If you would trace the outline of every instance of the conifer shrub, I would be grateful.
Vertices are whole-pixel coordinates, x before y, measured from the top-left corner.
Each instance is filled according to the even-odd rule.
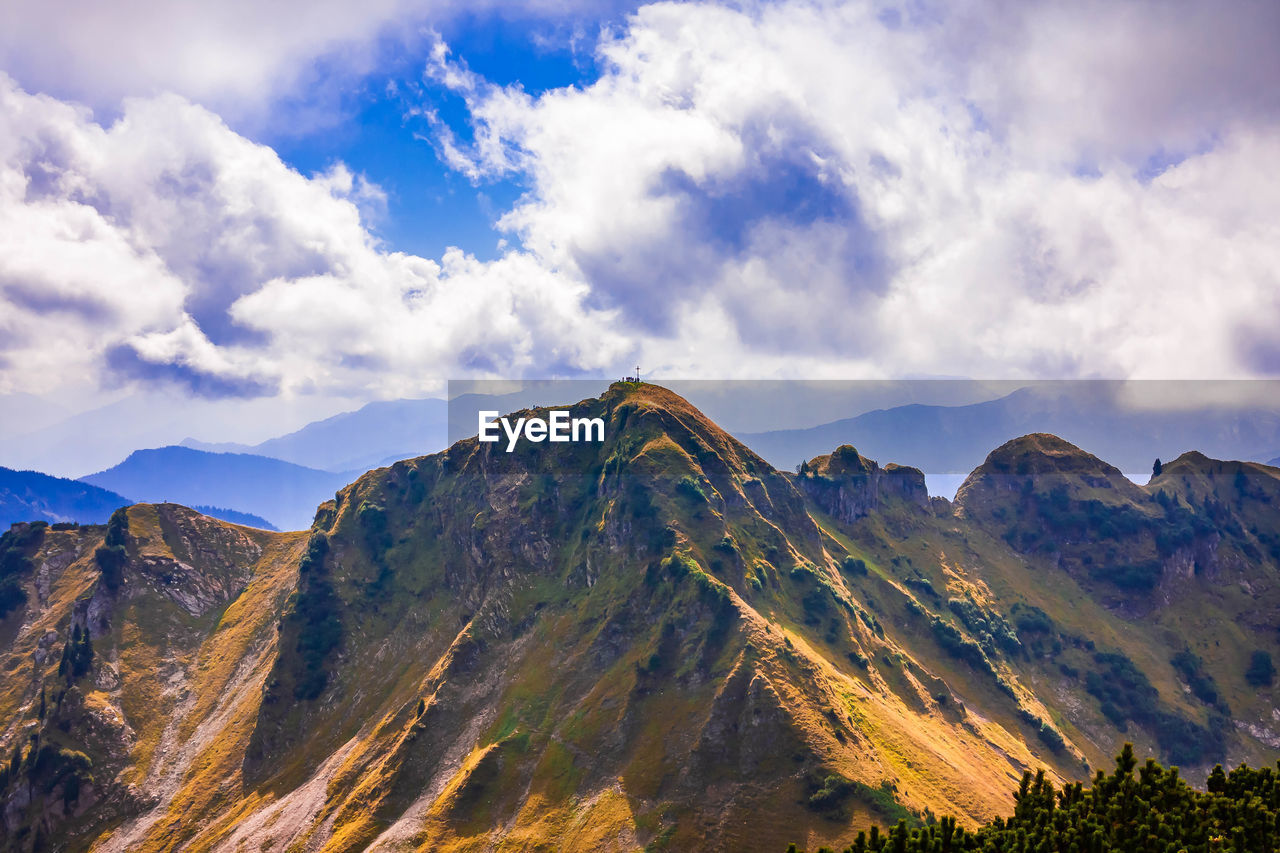
[[[369,548],[376,556],[391,546],[391,538],[385,509],[379,504],[363,501],[357,509],[356,517]]]
[[[298,637],[295,648],[298,656],[298,665],[295,672],[294,698],[304,701],[315,700],[327,686],[329,676],[326,666],[327,657],[341,643],[342,629],[339,614],[339,602],[325,567],[325,556],[328,550],[328,540],[325,534],[317,532],[312,535],[299,568],[299,587],[292,611],[286,618],[296,624]]]
[[[1185,679],[1193,694],[1204,703],[1215,706],[1219,704],[1219,695],[1216,683],[1204,667],[1203,660],[1188,649],[1177,654],[1171,659],[1171,663],[1179,674]]]
[[[1044,610],[1039,607],[1018,602],[1014,604],[1010,611],[1019,636],[1053,633],[1055,627],[1053,621]]]
[[[28,524],[15,524],[0,537],[0,619],[24,605],[29,598],[22,580],[35,568],[31,554],[39,544],[48,526],[47,522],[39,521]]]
[[[1272,658],[1269,652],[1262,650],[1252,652],[1249,665],[1245,673],[1246,679],[1250,685],[1257,687],[1268,687],[1273,684],[1275,676],[1275,669]]]
[[[842,563],[842,567],[845,572],[851,575],[858,576],[868,576],[868,567],[864,560],[849,555],[845,557]]]
[[[967,663],[978,670],[993,675],[997,674],[994,667],[979,644],[965,635],[951,623],[936,616],[930,620],[930,629],[935,639],[943,649],[953,656]]]
[[[1059,791],[1041,772],[1026,772],[1014,799],[1013,813],[971,831],[957,825],[955,817],[943,817],[935,823],[914,826],[905,817],[886,833],[877,825],[860,834],[841,853],[977,853],[981,851],[1097,851],[1150,851],[1154,853],[1252,853],[1280,849],[1280,765],[1258,769],[1242,766],[1226,774],[1219,764],[1210,775],[1204,790],[1193,788],[1182,779],[1176,767],[1167,769],[1151,758],[1139,768],[1131,744],[1125,745],[1110,776],[1100,770],[1087,788],[1081,782],[1069,783]],[[787,851],[801,853],[793,843]]]
[[[113,512],[108,522],[104,545],[95,550],[95,561],[99,568],[103,584],[111,592],[118,591],[123,581],[123,571],[127,558],[126,548],[128,536],[128,517],[125,508],[119,508]]]
[[[1061,753],[1065,748],[1065,741],[1061,733],[1046,722],[1041,722],[1037,732],[1039,739],[1048,746],[1051,751],[1055,753]]]
[[[709,498],[702,485],[698,480],[690,476],[685,476],[678,481],[676,489],[679,494],[689,499],[695,504],[699,504],[708,502]]]
[[[87,628],[82,630],[79,625],[74,625],[70,640],[64,646],[58,669],[59,676],[65,678],[68,685],[90,672],[94,653],[91,637]]]

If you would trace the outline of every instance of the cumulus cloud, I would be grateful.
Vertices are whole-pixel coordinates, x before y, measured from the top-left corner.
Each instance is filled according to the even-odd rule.
[[[965,8],[790,2],[736,7],[676,3],[645,6],[599,48],[605,71],[596,83],[530,97],[517,89],[488,88],[439,50],[428,73],[467,98],[477,127],[472,146],[451,146],[451,158],[475,178],[522,173],[534,189],[501,220],[544,264],[590,284],[592,305],[618,309],[631,331],[648,339],[648,360],[694,373],[720,368],[832,373],[966,373],[972,375],[1222,376],[1267,372],[1271,349],[1237,343],[1243,331],[1280,320],[1259,317],[1280,260],[1280,186],[1259,179],[1280,165],[1276,102],[1276,54],[1261,50],[1277,19],[1275,4],[1245,3],[1225,14],[1208,4],[973,4]]]
[[[455,249],[438,262],[386,250],[366,229],[360,210],[381,203],[381,192],[341,166],[309,178],[286,167],[270,149],[238,136],[209,111],[174,95],[126,101],[121,118],[108,127],[97,125],[88,111],[24,91],[0,77],[0,299],[4,364],[0,369],[5,391],[42,389],[71,377],[98,375],[104,381],[174,382],[204,396],[301,393],[410,395],[454,372],[484,375],[520,373],[548,363],[581,370],[601,367],[624,343],[603,332],[612,318],[584,309],[584,285],[551,273],[520,252],[486,265]]]
[[[1274,47],[1280,28],[1280,6],[1270,0],[1244,0],[1227,4],[1188,0],[1148,0],[1064,2],[996,0],[957,4],[939,13],[936,40],[949,65],[966,73],[967,96],[1001,128],[1024,156],[1106,165],[1112,158],[1171,161],[1212,146],[1221,133],[1243,124],[1280,120],[1280,54]]]
[[[341,165],[322,175],[301,176],[186,97],[170,93],[127,100],[114,122],[3,80],[0,107],[0,383],[7,391],[45,387],[52,377],[98,375],[105,381],[176,382],[202,395],[329,394],[411,395],[439,377],[611,373],[635,356],[665,376],[1238,376],[1276,373],[1280,247],[1280,121],[1274,93],[1258,83],[1280,77],[1258,34],[1275,31],[1275,6],[1245,0],[1228,17],[1205,4],[1136,2],[1088,7],[1051,3],[780,3],[645,5],[599,42],[599,79],[538,94],[490,84],[437,43],[427,76],[464,98],[475,132],[457,139],[438,126],[441,158],[476,182],[516,177],[528,190],[498,221],[512,238],[502,257],[484,262],[456,248],[433,260],[387,250],[366,227],[386,203],[381,191]],[[372,2],[371,17],[402,14]]]

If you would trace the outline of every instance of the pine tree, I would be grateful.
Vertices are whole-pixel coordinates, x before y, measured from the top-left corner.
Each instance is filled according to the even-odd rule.
[[[1274,681],[1275,669],[1270,653],[1264,650],[1259,650],[1252,653],[1249,666],[1245,674],[1246,679],[1251,686],[1258,687],[1270,687]]]
[[[1280,766],[1256,770],[1243,765],[1227,775],[1219,765],[1209,776],[1206,791],[1197,791],[1181,779],[1176,768],[1166,769],[1150,758],[1139,768],[1131,746],[1125,747],[1111,776],[1099,770],[1090,789],[1077,782],[1057,792],[1043,774],[1026,773],[1016,795],[1014,815],[1006,820],[997,818],[971,834],[956,826],[955,818],[944,817],[937,825],[911,829],[904,821],[884,836],[876,826],[858,836],[842,853],[1003,853],[1100,853],[1113,850],[1165,851],[1219,851],[1235,853],[1280,849]]]
[[[1163,467],[1161,460],[1158,458],[1156,458],[1153,465],[1153,469],[1152,474],[1153,478],[1161,475]]]
[[[123,581],[123,570],[127,558],[126,547],[128,539],[128,517],[125,508],[120,508],[113,513],[108,523],[104,544],[95,551],[95,560],[99,567],[102,580],[106,588],[112,592],[117,592]]]

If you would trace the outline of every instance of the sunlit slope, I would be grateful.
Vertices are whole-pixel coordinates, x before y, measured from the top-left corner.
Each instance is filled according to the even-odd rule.
[[[266,668],[274,656],[276,617],[293,583],[302,535],[272,533],[226,524],[175,505],[137,505],[116,515],[127,529],[124,564],[115,580],[105,577],[95,553],[104,544],[104,526],[40,531],[27,578],[28,601],[0,622],[7,652],[0,688],[0,715],[7,754],[24,751],[28,761],[6,781],[4,849],[23,850],[54,841],[61,849],[84,849],[95,839],[117,849],[131,849],[129,840],[171,811],[180,815],[190,802],[239,796],[234,777],[252,722]],[[208,771],[223,753],[217,785],[208,786]],[[64,649],[81,654],[84,666],[66,663]]]
[[[1214,762],[1265,764],[1274,761],[1280,742],[1275,693],[1271,680],[1246,677],[1255,656],[1277,657],[1280,620],[1280,470],[1250,463],[1220,462],[1191,452],[1170,463],[1144,488],[1130,483],[1113,467],[1053,436],[1034,435],[1012,441],[993,452],[957,494],[958,527],[972,544],[983,534],[1006,546],[970,548],[971,557],[1016,624],[1020,605],[1023,620],[1038,630],[1035,651],[1022,662],[1042,701],[1056,707],[1079,735],[1075,741],[1097,745],[1090,759],[1100,764],[1125,739],[1184,768],[1188,776],[1201,778]],[[1026,607],[1039,607],[1050,619],[1043,623]]]
[[[869,461],[847,446],[783,475],[664,388],[621,383],[571,413],[606,420],[604,443],[517,445],[470,442],[369,473],[320,507],[311,532],[280,535],[224,524],[172,505],[132,507],[121,525],[27,534],[17,552],[28,601],[0,621],[7,654],[0,691],[4,754],[36,755],[31,731],[59,745],[34,774],[25,758],[4,795],[15,818],[7,849],[30,850],[37,841],[108,850],[784,849],[848,843],[865,825],[951,813],[970,825],[1007,811],[1023,769],[1047,766],[1051,778],[1081,778],[1129,738],[1200,773],[1217,757],[1275,760],[1272,687],[1248,685],[1244,668],[1275,641],[1273,469],[1249,467],[1261,480],[1242,487],[1228,464],[1184,456],[1145,489],[1052,435],[1024,437],[993,452],[952,503],[928,497],[918,470]],[[88,628],[94,652],[86,672],[57,673],[76,628]],[[42,793],[14,809],[27,779]]]
[[[297,606],[285,622],[278,660],[246,763],[246,775],[281,799],[228,834],[207,831],[200,840],[250,845],[303,843],[326,849],[464,848],[494,844],[579,848],[784,843],[802,829],[816,842],[848,839],[854,826],[907,813],[953,811],[973,821],[1002,809],[1021,769],[1037,761],[1015,733],[938,700],[931,676],[908,660],[845,588],[834,565],[845,557],[813,521],[796,487],[677,397],[659,388],[616,386],[603,399],[582,402],[572,413],[606,418],[606,444],[526,446],[511,454],[473,441],[369,475],[323,508]],[[308,638],[326,637],[336,621],[341,639],[308,645]],[[896,659],[894,670],[866,660]],[[815,605],[826,618],[809,625]]]

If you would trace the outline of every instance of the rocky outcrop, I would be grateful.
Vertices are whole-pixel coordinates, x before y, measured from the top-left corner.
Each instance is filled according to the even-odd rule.
[[[930,503],[923,473],[918,469],[891,463],[882,469],[875,461],[864,458],[851,445],[842,445],[830,455],[819,457],[803,465],[795,480],[797,487],[828,514],[849,524],[891,503],[897,503],[924,510],[929,509]]]

